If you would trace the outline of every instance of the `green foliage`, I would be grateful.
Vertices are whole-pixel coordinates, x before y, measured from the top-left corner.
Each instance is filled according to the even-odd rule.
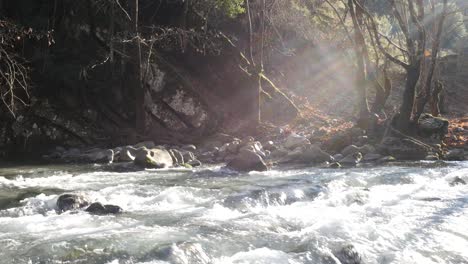
[[[232,18],[236,17],[236,16],[245,12],[245,8],[243,6],[244,1],[242,0],[215,0],[215,6],[219,9],[223,11],[226,15]]]

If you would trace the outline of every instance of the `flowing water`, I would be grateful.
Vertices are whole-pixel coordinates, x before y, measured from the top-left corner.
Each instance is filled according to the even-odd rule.
[[[263,263],[267,264],[282,263],[356,263],[343,257],[343,248],[350,248],[359,253],[362,263],[422,263],[468,263],[468,185],[451,186],[450,182],[457,176],[468,182],[468,162],[430,163],[395,164],[381,167],[367,167],[348,169],[292,168],[259,173],[239,174],[216,167],[189,169],[149,170],[137,172],[119,172],[104,166],[25,166],[0,169],[0,263],[146,263]],[[63,193],[81,193],[91,200],[121,206],[125,212],[119,215],[97,216],[82,211],[59,214],[55,211],[57,197]]]

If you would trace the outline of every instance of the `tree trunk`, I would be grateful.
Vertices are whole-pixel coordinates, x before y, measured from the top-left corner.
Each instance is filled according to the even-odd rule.
[[[356,54],[356,60],[358,68],[357,70],[355,83],[358,96],[358,105],[359,109],[358,126],[364,129],[367,129],[370,115],[369,107],[367,97],[367,69],[369,61],[369,56],[362,29],[363,23],[363,13],[361,9],[353,2],[359,0],[348,0],[348,3],[353,23],[354,29],[354,46]]]
[[[384,69],[383,73],[384,85],[380,85],[376,79],[375,83],[376,89],[376,94],[374,102],[371,109],[372,112],[378,114],[382,112],[383,112],[386,102],[387,101],[389,96],[392,89],[392,84],[390,79],[386,70]]]
[[[433,116],[440,116],[441,110],[441,93],[443,90],[443,84],[439,81],[437,81],[431,95],[430,101],[430,105],[431,113]]]
[[[422,94],[418,99],[416,105],[416,109],[415,113],[414,120],[417,121],[423,112],[425,107],[431,96],[431,89],[433,81],[433,77],[437,63],[438,54],[440,47],[440,43],[442,35],[444,21],[446,16],[447,8],[447,0],[444,0],[443,11],[440,18],[437,27],[435,24],[434,27],[435,37],[433,41],[431,59],[429,66],[428,73],[424,83]],[[435,14],[435,10],[433,13]]]
[[[416,86],[420,76],[420,64],[418,60],[417,62],[407,68],[407,74],[404,93],[403,94],[403,100],[400,109],[400,113],[397,122],[397,128],[405,132],[411,131],[412,125],[412,121],[411,117],[413,110],[414,103],[415,97]]]
[[[134,88],[135,96],[135,125],[138,132],[143,134],[145,131],[145,126],[146,116],[144,100],[145,98],[145,92],[142,83],[142,71],[141,44],[139,34],[138,24],[139,16],[139,0],[135,0],[132,4],[132,11],[134,45],[132,49],[133,57],[135,61],[132,64],[133,71],[131,73],[135,75],[133,84]]]

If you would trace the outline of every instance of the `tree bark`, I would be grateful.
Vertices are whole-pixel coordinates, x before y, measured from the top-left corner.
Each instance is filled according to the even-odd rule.
[[[403,100],[400,109],[400,114],[397,121],[397,128],[405,132],[411,131],[412,127],[412,121],[411,117],[413,110],[414,102],[415,98],[416,86],[420,76],[420,68],[421,66],[418,60],[417,62],[407,68],[407,76],[405,85],[405,89],[403,95]]]
[[[444,21],[446,16],[447,8],[447,0],[444,0],[443,6],[443,10],[437,26],[433,26],[437,28],[436,30],[434,27],[434,32],[437,32],[433,41],[432,48],[431,60],[430,62],[427,76],[425,80],[421,96],[418,98],[416,106],[416,112],[414,118],[415,121],[419,120],[419,118],[424,111],[424,109],[432,94],[431,90],[433,82],[433,77],[437,63],[438,53],[440,48],[440,44],[443,28]],[[440,114],[440,111],[437,112]],[[435,14],[435,10],[433,13]]]
[[[353,23],[354,29],[354,46],[356,54],[356,60],[358,68],[357,70],[355,84],[358,95],[358,105],[359,109],[358,126],[367,130],[370,113],[367,97],[367,85],[368,81],[367,76],[367,69],[369,62],[369,56],[362,29],[363,23],[363,10],[361,10],[361,3],[355,3],[359,0],[348,0],[349,8]]]
[[[146,120],[145,103],[144,101],[145,97],[145,92],[142,83],[142,69],[141,46],[139,30],[139,0],[134,0],[131,7],[132,7],[133,34],[134,40],[133,55],[132,57],[136,60],[132,64],[134,79],[135,105],[135,126],[137,131],[142,134],[145,132],[145,124]]]

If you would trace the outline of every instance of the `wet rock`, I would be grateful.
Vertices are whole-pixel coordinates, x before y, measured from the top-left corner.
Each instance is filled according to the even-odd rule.
[[[291,153],[288,157],[292,162],[303,163],[318,163],[329,162],[334,161],[333,157],[329,154],[325,152],[319,147],[316,145],[311,145],[309,144],[297,149],[299,150],[294,153]]]
[[[289,154],[289,151],[283,148],[279,148],[271,152],[270,157],[274,159],[279,159],[283,158]]]
[[[197,157],[200,161],[210,163],[214,162],[215,158],[215,153],[210,151],[205,151],[207,152],[202,152],[201,154],[197,155]]]
[[[266,155],[260,142],[256,141],[251,141],[249,142],[244,144],[239,150],[239,152],[245,151],[246,150],[251,151],[259,155],[263,158],[266,158]]]
[[[335,257],[339,260],[341,264],[361,264],[362,260],[360,255],[357,251],[354,246],[350,245],[348,245],[335,252],[334,253]]]
[[[104,205],[98,202],[97,202],[90,204],[86,209],[85,211],[95,215],[99,215],[118,214],[123,212],[121,211],[123,211],[121,207],[114,205]]]
[[[347,156],[351,154],[359,152],[363,154],[363,155],[377,151],[376,150],[374,146],[367,144],[366,145],[359,147],[358,147],[355,145],[350,145],[344,148],[341,153],[343,156]]]
[[[174,165],[173,160],[170,154],[167,150],[155,148],[151,149],[147,149],[143,148],[138,150],[135,156],[135,160],[134,161],[135,165],[145,168],[163,168],[170,167]]]
[[[330,164],[329,167],[330,168],[340,168],[343,166],[338,162],[334,162]]]
[[[114,158],[114,152],[111,148],[106,150],[93,150],[92,152],[83,154],[81,157],[82,161],[86,162],[99,163],[112,163]]]
[[[265,142],[264,144],[262,144],[264,149],[270,151],[274,151],[278,148],[273,141],[269,141]]]
[[[89,203],[84,196],[76,194],[62,194],[64,195],[60,195],[56,202],[57,210],[60,214],[67,211],[74,210],[86,207]]]
[[[346,147],[341,151],[341,154],[345,157],[351,154],[353,154],[360,151],[360,148],[354,145],[350,145]]]
[[[420,119],[418,121],[418,128],[420,132],[423,136],[441,139],[445,138],[444,137],[448,132],[448,128],[449,124],[448,120],[440,117],[435,117],[429,114],[425,114],[427,113],[421,115]]]
[[[169,154],[170,154],[173,160],[173,164],[181,164],[185,163],[185,160],[183,155],[179,150],[175,149],[171,149],[170,151],[169,149]]]
[[[356,144],[360,146],[365,145],[368,141],[368,139],[369,141],[368,136],[364,135],[362,136],[358,136],[357,139]]]
[[[385,156],[377,161],[380,163],[392,162],[396,161],[396,158],[392,156]]]
[[[340,152],[347,146],[351,145],[353,141],[352,133],[349,131],[343,131],[345,132],[338,133],[334,135],[328,140],[324,142],[321,146],[321,148],[332,153],[335,153]]]
[[[268,168],[262,157],[256,153],[250,150],[245,149],[240,151],[238,155],[231,161],[227,164],[227,167],[234,170],[239,171],[264,171],[268,170]]]
[[[424,160],[433,161],[439,160],[439,157],[437,153],[429,153],[428,156],[425,157]]]
[[[453,187],[453,186],[460,185],[466,185],[467,183],[461,178],[457,176],[448,184]]]
[[[251,143],[252,142],[256,141],[255,140],[252,136],[248,136],[244,138],[243,138],[240,143],[242,147],[243,146],[244,146]]]
[[[367,153],[369,154],[365,154],[362,160],[364,162],[371,162],[376,161],[382,158],[383,156],[379,154],[375,153]]]
[[[359,164],[363,157],[361,153],[360,152],[356,152],[348,155],[346,157],[339,161],[340,164],[349,165],[355,165]]]
[[[117,160],[119,162],[130,162],[134,160],[137,149],[131,146],[126,146],[121,149]]]
[[[188,163],[193,160],[195,159],[195,154],[194,156],[193,152],[189,151],[182,151],[181,153],[183,157],[184,163]]]
[[[310,141],[304,136],[296,134],[290,134],[286,139],[283,145],[285,148],[289,149],[293,149],[297,147],[305,145],[310,144]]]
[[[191,144],[190,145],[186,145],[182,146],[182,150],[188,151],[192,151],[193,152],[197,150],[196,146]]]
[[[462,149],[451,149],[444,156],[446,160],[453,161],[461,161],[465,160],[465,151]]]
[[[340,160],[344,158],[344,156],[343,155],[339,153],[340,154],[337,154],[333,156],[334,160]]]
[[[359,148],[359,152],[360,152],[364,155],[371,153],[375,153],[376,152],[376,148],[374,146],[369,144],[365,144],[364,146],[360,147]]]
[[[425,144],[416,140],[409,138],[385,137],[382,141],[378,148],[379,153],[386,155],[392,156],[399,160],[422,160],[428,155],[431,150],[432,149]]]
[[[156,146],[154,142],[152,141],[143,141],[145,142],[141,142],[134,145],[133,147],[136,149],[143,147],[147,148],[148,149],[154,148]]]
[[[234,141],[230,143],[228,143],[227,149],[226,149],[228,153],[233,154],[239,153],[238,152],[241,146],[241,142],[239,141]]]
[[[206,138],[200,145],[203,149],[212,149],[215,147],[220,147],[227,143],[234,142],[232,141],[237,141],[238,139],[230,135],[221,133],[218,133],[213,135]]]
[[[192,160],[188,162],[189,165],[193,167],[197,167],[202,166],[202,163],[198,160]]]

